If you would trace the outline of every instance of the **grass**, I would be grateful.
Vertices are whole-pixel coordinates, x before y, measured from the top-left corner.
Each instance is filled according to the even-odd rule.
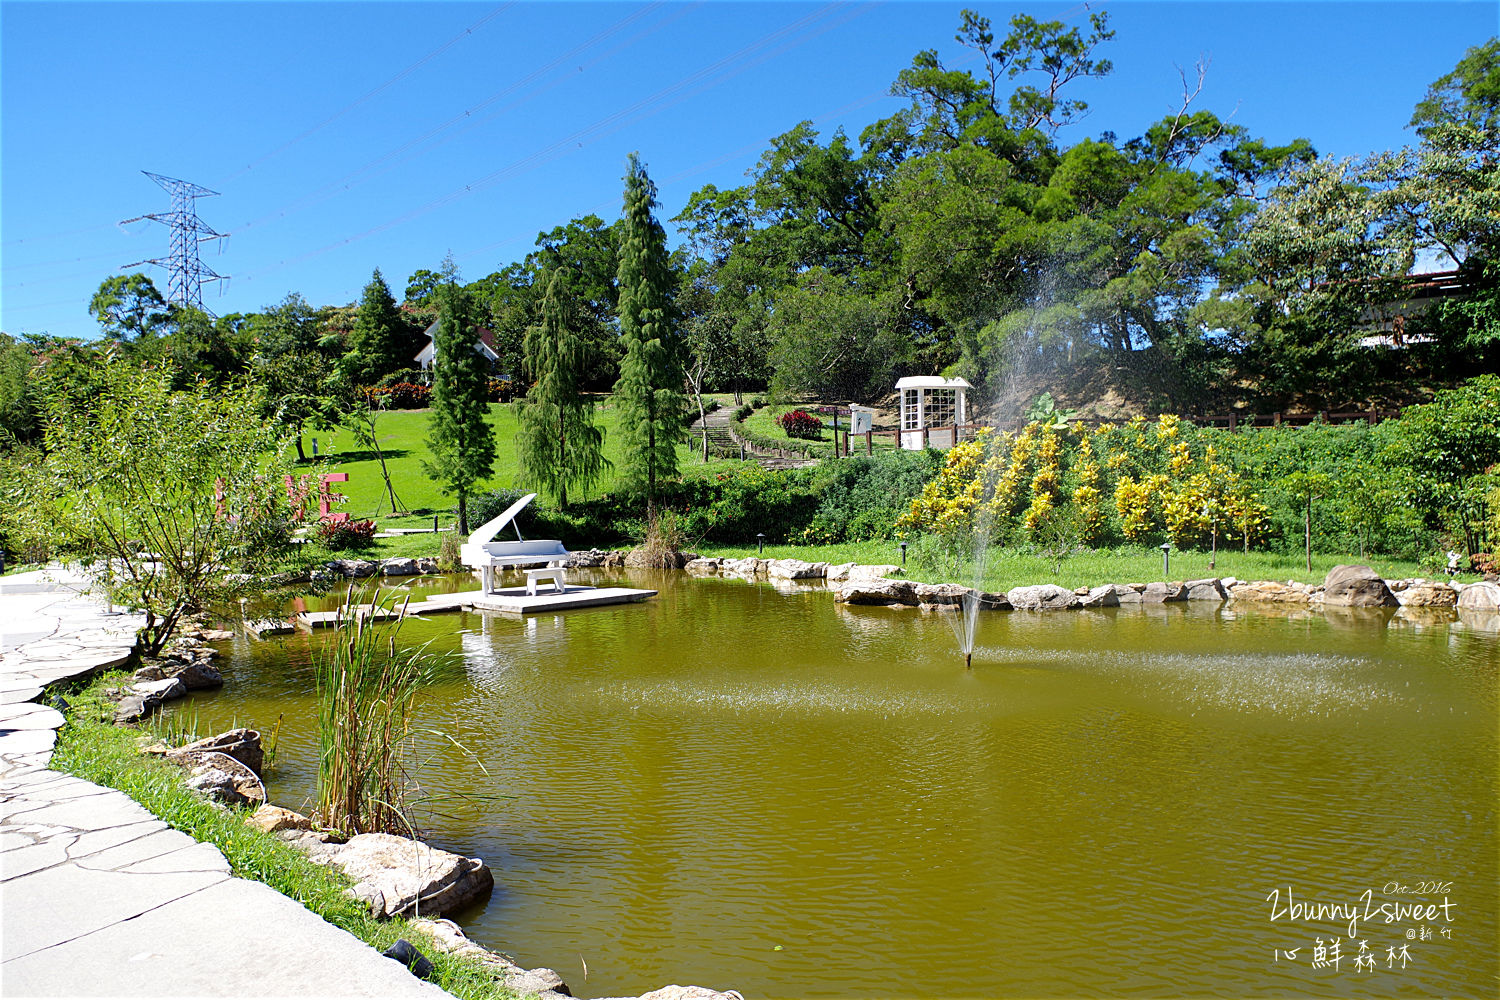
[[[398,652],[396,642],[406,606],[404,601],[396,610],[403,615],[385,629],[356,613],[352,621],[341,619],[338,623],[344,634],[340,641],[324,643],[314,655],[319,715],[320,761],[318,791],[320,820],[348,835],[367,832],[401,833],[411,828],[403,813],[411,780],[405,768],[410,743],[411,717],[423,673],[426,647]],[[379,589],[361,597],[361,602],[380,609],[393,608],[393,598],[381,602]],[[354,603],[354,588],[350,585],[348,603]]]
[[[361,904],[344,894],[351,884],[340,872],[314,864],[289,844],[245,824],[242,811],[219,809],[184,786],[184,773],[175,765],[139,754],[136,744],[141,732],[112,725],[103,689],[123,682],[129,675],[115,673],[98,679],[68,697],[72,705],[66,725],[61,729],[50,767],[123,792],[172,827],[222,851],[235,875],[264,883],[381,951],[402,937],[413,941],[435,965],[434,983],[464,1000],[511,1000],[517,995],[501,987],[484,967],[473,960],[436,951],[406,919],[375,920]]]
[[[1209,569],[1209,552],[1171,551],[1169,573],[1163,573],[1160,550],[1137,548],[1083,550],[1063,559],[1059,568],[1051,556],[1006,548],[989,549],[981,585],[986,590],[997,592],[1025,585],[1053,583],[1066,587],[1234,576],[1244,580],[1295,580],[1306,583],[1321,583],[1333,566],[1342,563],[1366,563],[1387,579],[1440,575],[1431,567],[1408,561],[1373,556],[1363,560],[1351,555],[1314,553],[1312,573],[1306,571],[1303,556],[1220,548],[1214,569]],[[852,562],[900,565],[902,558],[898,542],[891,540],[818,546],[766,545],[763,558],[790,558],[833,563]],[[974,583],[974,560],[966,554],[961,559],[948,557],[925,538],[907,548],[907,576],[929,582]],[[708,544],[696,548],[700,555],[732,558],[758,554],[755,546],[723,546]],[[1459,580],[1478,580],[1478,576],[1459,576]]]
[[[831,458],[833,453],[832,417],[813,412],[818,404],[814,403],[789,403],[771,405],[755,410],[743,423],[747,430],[767,438],[786,443],[788,447],[812,448],[812,455]],[[790,437],[776,421],[779,415],[799,409],[804,410],[819,418],[825,428],[818,439],[800,439]],[[889,432],[884,432],[873,435],[873,450],[877,452],[895,450],[895,444]],[[862,436],[850,439],[850,447],[856,453],[862,454],[865,450],[865,443]],[[847,431],[849,426],[849,417],[839,417],[840,445],[842,449],[842,432]]]
[[[422,461],[430,456],[426,443],[429,415],[428,410],[401,410],[382,413],[377,419],[377,431],[395,489],[404,511],[421,513],[403,517],[392,517],[379,462],[372,452],[357,449],[351,430],[340,428],[331,434],[318,433],[320,459],[299,464],[298,472],[335,472],[349,474],[348,482],[331,484],[332,490],[349,498],[337,508],[356,518],[377,517],[381,528],[431,526],[433,512],[438,514],[441,525],[452,525],[454,500],[423,470]],[[521,478],[515,441],[519,422],[513,405],[490,404],[489,421],[495,432],[497,455],[491,477],[480,486],[480,491],[499,488],[529,488]],[[596,422],[605,432],[604,454],[613,464],[593,490],[569,498],[581,500],[612,490],[623,467],[618,430],[618,412],[606,397],[595,409]],[[678,448],[679,469],[702,465],[700,441],[692,436]]]

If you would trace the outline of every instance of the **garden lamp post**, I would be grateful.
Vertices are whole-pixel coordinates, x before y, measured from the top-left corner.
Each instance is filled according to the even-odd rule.
[[[899,543],[902,556],[902,565],[905,567],[907,559],[907,549],[908,543],[904,540]]]
[[[763,554],[765,535],[764,533],[757,533],[758,545],[758,554]]]
[[[1169,561],[1170,541],[1162,543],[1160,547],[1163,555],[1163,574],[1165,578],[1169,573]]]

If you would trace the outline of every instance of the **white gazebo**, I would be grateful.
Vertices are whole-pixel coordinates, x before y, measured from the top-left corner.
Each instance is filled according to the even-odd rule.
[[[920,450],[927,447],[946,449],[973,434],[967,427],[966,393],[972,386],[963,378],[947,379],[937,376],[914,376],[899,379],[895,386],[900,394],[900,448],[907,450]]]

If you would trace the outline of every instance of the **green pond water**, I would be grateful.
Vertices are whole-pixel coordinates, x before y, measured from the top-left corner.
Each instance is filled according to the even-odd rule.
[[[1388,611],[1315,614],[1179,605],[1103,612],[980,614],[972,673],[964,671],[949,619],[940,613],[837,606],[825,590],[642,572],[609,572],[591,581],[657,588],[661,595],[646,603],[527,618],[461,613],[405,623],[403,643],[427,642],[445,664],[421,696],[422,828],[434,844],[489,861],[498,883],[491,900],[456,918],[478,942],[561,973],[579,997],[632,995],[673,982],[737,989],[747,997],[1493,996],[1497,994],[1497,636],[1442,619],[1420,626]],[[316,742],[310,650],[327,635],[223,643],[226,687],[184,704],[203,729],[237,723],[280,734],[268,784],[274,802],[305,809],[314,792]],[[406,586],[411,594],[473,587],[466,579]],[[1393,906],[1450,904],[1417,916]]]

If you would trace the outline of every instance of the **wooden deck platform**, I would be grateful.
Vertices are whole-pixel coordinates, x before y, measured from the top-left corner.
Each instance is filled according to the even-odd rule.
[[[424,616],[468,609],[522,615],[535,614],[643,601],[656,595],[657,591],[615,587],[597,588],[570,584],[562,594],[544,586],[537,595],[527,595],[525,587],[502,588],[487,594],[478,590],[432,596],[406,607],[408,616]],[[257,638],[291,634],[299,628],[310,630],[334,627],[341,615],[337,611],[305,611],[297,614],[293,622],[265,619],[245,622],[245,629]],[[396,617],[400,608],[399,604],[393,609],[381,609],[375,619],[384,620]],[[370,615],[369,605],[359,605],[357,611],[363,618]]]
[[[479,590],[432,596],[421,603],[408,606],[408,613],[421,615],[456,610],[461,608],[524,615],[643,601],[656,595],[657,591],[615,587],[594,587],[568,585],[561,594],[548,587],[541,587],[536,595],[528,595],[525,587],[502,588],[486,593]]]

